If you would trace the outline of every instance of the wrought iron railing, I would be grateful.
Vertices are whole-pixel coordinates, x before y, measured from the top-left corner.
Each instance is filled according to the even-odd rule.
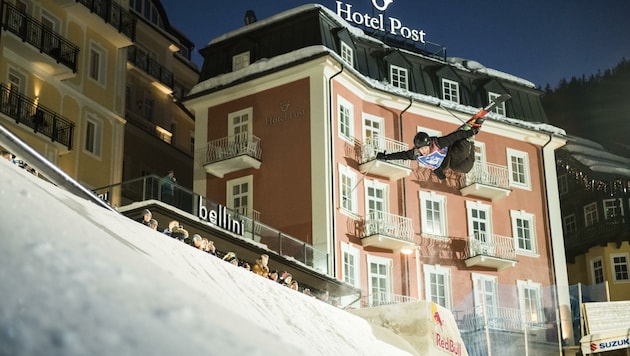
[[[479,255],[495,257],[504,259],[515,260],[516,258],[516,253],[514,245],[514,238],[512,237],[503,236],[482,232],[478,232],[474,235],[469,237],[469,258],[471,258]]]
[[[219,204],[200,196],[185,188],[175,184],[173,196],[166,199],[162,196],[161,187],[161,177],[151,175],[109,186],[95,189],[94,193],[103,197],[109,197],[106,203],[121,207],[136,202],[151,200],[160,200],[178,209],[195,216],[199,216],[199,199],[204,199],[204,203],[207,209],[215,209]],[[328,253],[320,250],[305,242],[264,224],[257,220],[258,215],[253,211],[244,215],[232,209],[226,208],[228,214],[243,221],[244,232],[242,237],[264,244],[272,251],[301,263],[323,274],[330,275]]]
[[[462,176],[461,181],[461,186],[464,187],[474,184],[480,184],[502,188],[509,189],[509,172],[507,166],[503,166],[490,163],[486,163],[476,162],[470,172]]]
[[[142,70],[163,84],[172,89],[174,86],[174,77],[172,72],[168,70],[157,61],[151,57],[144,51],[135,46],[130,46],[128,49],[128,61],[138,68]]]
[[[118,32],[123,34],[133,41],[135,41],[136,22],[136,18],[135,16],[113,0],[76,0],[76,2],[81,4],[88,8],[90,12],[94,13],[100,17],[106,22],[118,30]]]
[[[11,4],[3,1],[2,4],[3,9],[2,14],[2,25],[4,29],[9,31],[21,38],[23,42],[29,43],[43,53],[51,57],[61,64],[69,68],[76,74],[77,68],[77,60],[79,51],[79,47],[51,29],[42,25],[42,23],[29,15],[20,11]]]
[[[390,237],[396,239],[408,242],[413,243],[413,238],[414,232],[412,224],[412,219],[406,217],[380,211],[373,211],[375,210],[369,212],[364,221],[364,234],[366,237],[378,234]]]
[[[408,150],[408,145],[405,143],[380,136],[373,136],[366,139],[362,144],[360,163],[362,164],[374,160],[378,152],[396,152]],[[406,160],[393,160],[388,162],[406,167],[410,167],[410,161]]]
[[[198,155],[196,155],[200,161],[200,165],[204,165],[235,157],[242,155],[247,155],[259,160],[261,159],[262,155],[261,142],[259,137],[246,133],[237,135],[229,136],[208,142],[206,147],[202,148]]]
[[[73,147],[73,139],[74,123],[42,105],[40,105],[34,100],[25,96],[19,92],[10,90],[5,84],[0,84],[0,112],[14,119],[16,123],[25,125],[33,129],[35,133],[40,133],[48,137],[54,142],[58,142],[67,147],[70,151]]]
[[[575,231],[569,232],[565,232],[564,237],[567,256],[572,261],[575,256],[586,251],[591,247],[603,244],[602,243],[627,241],[630,236],[630,219],[623,216],[616,216],[589,226],[579,228]]]

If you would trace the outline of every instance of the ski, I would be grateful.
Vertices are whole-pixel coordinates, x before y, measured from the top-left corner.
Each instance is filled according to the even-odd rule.
[[[493,109],[497,106],[503,103],[511,98],[511,94],[503,94],[493,100],[485,107],[481,109],[469,119],[466,123],[477,127],[481,125],[485,121],[484,117]]]

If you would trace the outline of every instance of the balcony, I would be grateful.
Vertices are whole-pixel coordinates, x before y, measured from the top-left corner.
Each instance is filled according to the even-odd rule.
[[[507,167],[489,163],[476,162],[472,170],[468,173],[462,176],[460,183],[460,191],[463,196],[473,196],[488,199],[495,201],[505,198],[512,192],[509,186],[509,172]]]
[[[242,134],[230,136],[208,142],[206,147],[198,151],[195,155],[200,165],[204,167],[207,173],[211,174],[219,178],[223,178],[226,174],[249,168],[260,169],[262,152],[260,138],[246,133]]]
[[[609,243],[616,243],[619,247],[622,242],[630,240],[630,219],[620,215],[621,216],[615,216],[589,226],[579,228],[575,231],[569,232],[565,232],[564,237],[567,260],[570,262],[574,262],[576,256],[584,254],[592,247],[601,246],[605,246]]]
[[[11,91],[5,84],[0,84],[0,112],[15,120],[16,123],[25,125],[33,129],[34,133],[38,133],[50,138],[52,142],[57,142],[66,147],[68,151],[73,149],[73,137],[74,123],[69,120],[64,118],[55,112],[37,103],[37,101],[27,97],[22,94],[15,91]]]
[[[79,19],[83,19],[89,27],[113,43],[118,48],[126,47],[132,44],[135,40],[136,22],[137,20],[135,16],[113,0],[54,0],[54,2],[64,7],[68,13]]]
[[[130,46],[128,49],[128,62],[132,67],[149,76],[152,81],[153,79],[153,85],[166,94],[172,94],[174,85],[174,80],[173,73],[160,64],[156,60],[152,58],[144,51],[135,46]]]
[[[516,254],[514,246],[514,238],[490,234],[482,232],[478,232],[474,236],[470,236],[468,240],[469,257],[464,260],[467,267],[477,266],[491,268],[495,269],[499,271],[516,266]]]
[[[398,250],[415,245],[413,238],[414,233],[411,219],[405,217],[379,211],[372,211],[364,218],[364,233],[361,241],[363,246],[371,246],[391,250]]]
[[[20,11],[11,4],[2,1],[2,25],[5,31],[9,31],[17,36],[17,38],[12,38],[6,37],[7,44],[11,44],[9,47],[22,58],[28,58],[33,64],[61,80],[73,77],[77,70],[77,59],[80,48],[56,32],[46,27],[40,22],[26,13]],[[36,51],[45,55],[38,59],[32,55]],[[22,43],[27,43],[32,46],[23,46]]]
[[[374,136],[365,140],[361,146],[359,161],[359,169],[361,173],[365,174],[366,172],[393,180],[397,180],[408,176],[411,172],[410,161],[406,160],[402,160],[384,161],[376,160],[376,156],[378,152],[395,152],[407,150],[409,149],[407,144],[397,141],[378,136]]]

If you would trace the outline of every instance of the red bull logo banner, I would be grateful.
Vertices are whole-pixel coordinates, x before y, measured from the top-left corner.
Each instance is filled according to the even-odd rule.
[[[436,303],[432,302],[431,305],[431,318],[434,323],[435,327],[434,335],[435,333],[434,341],[437,348],[442,350],[451,355],[462,356],[463,354],[462,352],[463,346],[459,339],[455,339],[446,332],[450,328],[446,328],[445,321],[442,317],[440,311],[440,307]]]

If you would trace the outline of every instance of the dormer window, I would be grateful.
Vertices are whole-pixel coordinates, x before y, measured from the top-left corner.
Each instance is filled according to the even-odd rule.
[[[395,87],[403,89],[408,89],[408,73],[407,69],[393,65],[390,65],[390,72],[391,84]]]
[[[493,109],[491,111],[498,114],[505,116],[506,115],[506,111],[505,102],[502,102],[502,103],[498,105]],[[491,102],[500,96],[500,94],[489,92],[488,95],[489,102]]]
[[[353,49],[348,45],[344,42],[341,42],[341,57],[344,62],[350,66],[353,67]]]
[[[459,85],[457,82],[446,79],[442,79],[442,95],[443,99],[449,101],[453,102],[458,103],[460,102],[459,97],[459,93],[458,89]]]
[[[232,70],[235,71],[242,69],[250,65],[250,53],[248,50],[247,52],[243,52],[232,57]]]

